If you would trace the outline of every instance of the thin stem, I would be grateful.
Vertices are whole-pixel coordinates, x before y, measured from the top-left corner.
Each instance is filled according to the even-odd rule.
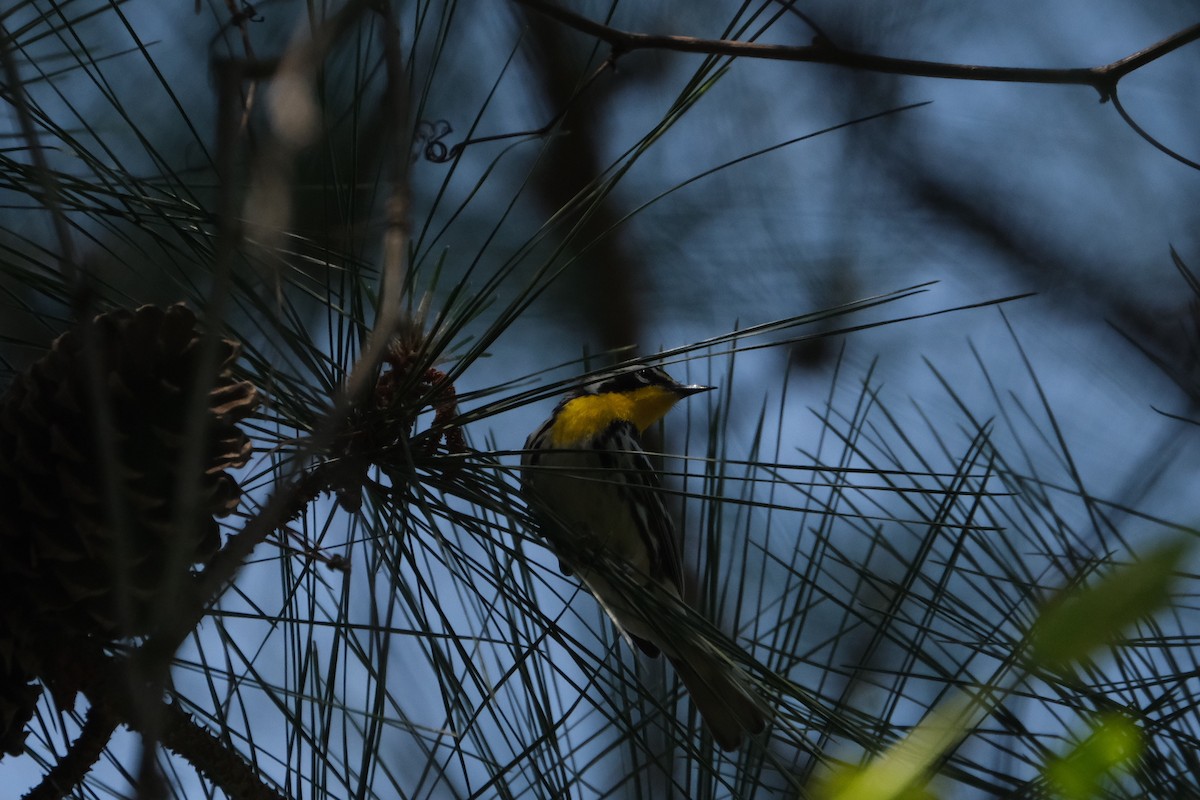
[[[736,57],[825,64],[867,71],[943,79],[1090,86],[1100,94],[1102,102],[1108,100],[1115,85],[1124,76],[1171,52],[1200,38],[1200,23],[1193,25],[1133,54],[1105,65],[1087,68],[1028,68],[958,64],[897,58],[844,50],[820,35],[807,45],[780,45],[674,35],[657,35],[625,31],[602,24],[562,8],[547,0],[513,0],[569,27],[602,40],[611,45],[615,55],[641,49],[652,49]]]

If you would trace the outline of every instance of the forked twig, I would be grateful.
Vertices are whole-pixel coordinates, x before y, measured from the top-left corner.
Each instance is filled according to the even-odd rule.
[[[652,49],[736,57],[824,64],[881,73],[963,80],[1078,85],[1088,85],[1097,90],[1103,102],[1107,100],[1113,86],[1124,76],[1200,38],[1200,22],[1178,32],[1149,47],[1106,65],[1084,68],[1036,68],[971,65],[896,58],[842,49],[823,37],[816,37],[809,45],[783,45],[720,39],[707,39],[677,35],[658,35],[624,31],[592,20],[562,8],[548,0],[513,0],[567,26],[600,39],[612,46],[615,55],[642,49]]]
[[[1116,86],[1123,77],[1180,48],[1200,39],[1200,23],[1185,28],[1143,49],[1105,65],[1080,68],[1049,68],[970,65],[888,57],[842,49],[820,35],[806,45],[786,45],[674,35],[661,35],[627,31],[608,26],[563,8],[548,0],[512,0],[566,26],[606,42],[612,47],[611,61],[628,52],[650,49],[733,57],[823,64],[880,73],[956,80],[1090,86],[1098,92],[1101,102],[1116,101]],[[1184,164],[1200,170],[1200,165],[1168,148],[1135,123],[1118,102],[1113,102],[1118,114],[1137,134],[1161,151]]]

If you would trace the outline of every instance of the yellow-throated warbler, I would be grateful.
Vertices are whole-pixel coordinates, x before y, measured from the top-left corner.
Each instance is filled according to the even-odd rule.
[[[614,621],[643,651],[653,656],[663,652],[674,666],[717,743],[727,751],[739,747],[745,735],[762,731],[768,712],[742,671],[718,653],[702,636],[669,621],[682,613],[682,569],[673,522],[663,503],[659,479],[641,444],[641,434],[665,415],[680,399],[714,387],[679,384],[660,368],[639,366],[608,375],[566,397],[526,443],[522,473],[523,491],[542,532],[555,549],[565,574],[577,573]],[[648,594],[660,602],[647,602]]]

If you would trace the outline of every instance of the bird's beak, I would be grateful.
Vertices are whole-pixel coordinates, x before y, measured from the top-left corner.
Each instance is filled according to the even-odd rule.
[[[673,389],[680,397],[684,397],[712,390],[718,387],[701,385],[678,385]]]

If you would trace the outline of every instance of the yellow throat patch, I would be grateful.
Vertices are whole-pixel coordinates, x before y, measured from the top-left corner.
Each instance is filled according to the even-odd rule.
[[[633,424],[640,433],[663,417],[680,399],[679,395],[660,386],[650,385],[627,392],[616,392],[585,395],[568,400],[558,413],[557,419],[550,433],[550,446],[556,448],[569,448],[581,446],[600,434],[615,421],[627,421]]]

